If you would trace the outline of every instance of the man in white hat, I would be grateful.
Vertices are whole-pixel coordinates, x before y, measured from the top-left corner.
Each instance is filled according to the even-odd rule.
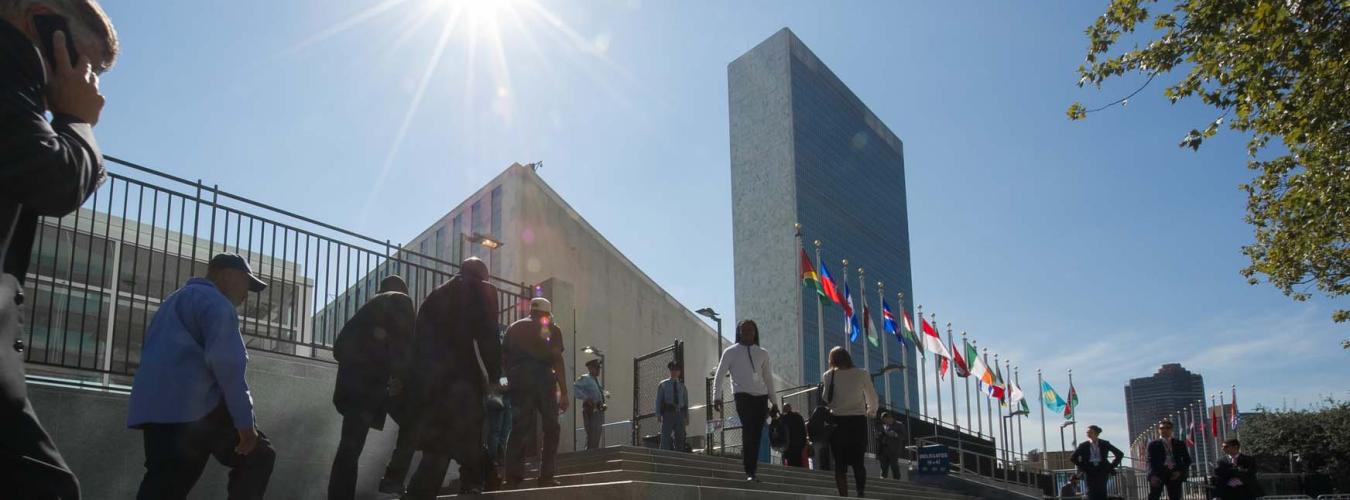
[[[506,332],[503,347],[503,359],[513,410],[513,421],[504,464],[507,489],[516,489],[524,478],[524,459],[530,446],[536,441],[537,418],[541,419],[543,435],[539,487],[558,486],[554,476],[560,429],[558,419],[560,412],[568,410],[569,400],[563,358],[563,339],[561,331],[551,320],[551,304],[546,298],[533,298],[530,303],[530,316],[512,324]]]

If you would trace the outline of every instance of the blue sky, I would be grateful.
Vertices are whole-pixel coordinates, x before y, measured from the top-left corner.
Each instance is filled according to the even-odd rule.
[[[1196,153],[1175,146],[1186,131],[1212,120],[1216,113],[1197,104],[1168,105],[1157,82],[1129,103],[1078,122],[1067,121],[1064,108],[1077,99],[1092,107],[1133,91],[1139,80],[1117,81],[1101,92],[1079,89],[1074,71],[1086,52],[1083,30],[1104,8],[1104,2],[1006,3],[603,0],[514,4],[507,9],[466,10],[454,25],[448,22],[456,0],[328,0],[197,2],[104,2],[120,31],[124,54],[102,81],[108,103],[97,131],[105,152],[382,238],[405,242],[512,162],[544,161],[543,177],[626,255],[687,306],[733,311],[726,64],[782,27],[790,27],[905,143],[915,295],[921,305],[1022,367],[1022,385],[1034,396],[1034,370],[1041,367],[1064,393],[1070,367],[1081,397],[1080,421],[1102,423],[1108,439],[1125,442],[1123,386],[1129,378],[1150,375],[1164,362],[1178,362],[1204,375],[1209,393],[1238,384],[1242,407],[1308,404],[1325,395],[1350,398],[1345,328],[1329,321],[1334,301],[1293,302],[1269,286],[1249,287],[1238,273],[1252,231],[1243,223],[1244,138],[1226,132]],[[1027,448],[1039,447],[1035,418],[1025,426]]]

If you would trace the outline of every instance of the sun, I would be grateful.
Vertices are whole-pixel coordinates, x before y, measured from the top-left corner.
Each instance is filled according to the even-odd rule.
[[[469,27],[480,26],[495,26],[498,22],[501,15],[512,12],[517,6],[517,0],[437,0],[450,4],[453,8],[462,9],[465,22]]]

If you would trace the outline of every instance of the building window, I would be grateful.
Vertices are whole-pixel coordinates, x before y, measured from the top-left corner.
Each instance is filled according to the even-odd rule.
[[[462,253],[463,232],[462,214],[457,214],[453,217],[452,224],[452,228],[451,232],[453,240],[450,244],[452,245],[451,260],[456,264],[462,261],[464,257]]]
[[[502,190],[501,186],[497,186],[492,190],[490,200],[490,236],[499,241],[503,238],[502,231]],[[500,274],[500,266],[497,260],[494,258],[489,260],[490,272],[495,275]],[[490,249],[487,253],[491,255]]]

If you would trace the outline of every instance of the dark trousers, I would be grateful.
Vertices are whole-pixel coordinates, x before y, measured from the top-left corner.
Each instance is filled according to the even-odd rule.
[[[403,422],[399,422],[398,434],[396,440],[396,444],[386,468],[383,479],[389,481],[396,482],[402,485],[410,468],[415,449],[417,437],[416,427],[413,423],[411,418],[407,418]]]
[[[505,463],[505,471],[506,481],[511,484],[520,482],[524,477],[524,458],[531,455],[538,444],[537,429],[542,426],[542,455],[540,461],[540,481],[553,480],[560,432],[558,403],[555,395],[552,374],[548,374],[548,384],[540,384],[541,380],[535,380],[523,387],[513,385],[511,395],[514,415],[511,434],[509,438]]]
[[[882,478],[886,478],[901,479],[898,460],[898,457],[891,456],[886,454],[880,454],[877,456],[880,467],[880,474]]]
[[[858,497],[863,495],[866,481],[866,473],[864,458],[868,442],[868,424],[866,416],[835,416],[837,426],[831,435],[831,448],[834,460],[834,473],[837,487],[840,496],[847,496],[847,471],[851,468],[854,474]]]
[[[1149,500],[1160,500],[1164,489],[1166,492],[1169,500],[1182,500],[1182,486],[1185,480],[1180,478],[1173,480],[1166,476],[1150,476],[1149,492],[1148,497]],[[1152,480],[1156,478],[1160,484],[1155,486]]]
[[[257,447],[248,455],[237,455],[234,450],[238,443],[238,434],[225,408],[222,404],[205,417],[195,422],[168,424],[147,424],[142,427],[146,470],[137,496],[138,500],[185,499],[202,473],[208,458],[213,456],[219,463],[229,468],[227,498],[231,500],[262,499],[276,459],[268,438],[260,432]]]
[[[1089,500],[1108,500],[1108,495],[1107,484],[1109,476],[1108,472],[1101,470],[1094,470],[1090,471],[1085,471],[1083,475],[1085,479],[1087,494]]]
[[[340,500],[354,499],[357,481],[359,459],[364,447],[370,427],[369,419],[359,416],[346,416],[343,420],[339,444],[330,473],[328,496],[330,500]],[[386,470],[384,478],[402,483],[413,454],[411,430],[400,427],[396,447]]]
[[[819,470],[828,471],[832,470],[832,453],[828,442],[811,443],[812,452],[815,463],[815,470]]]
[[[741,432],[743,469],[748,476],[756,476],[763,430],[768,412],[768,395],[755,396],[744,393],[735,393],[734,398],[737,414],[742,426]]]
[[[584,428],[586,435],[585,450],[595,450],[601,448],[601,441],[603,434],[603,424],[604,416],[603,412],[591,410],[583,410],[582,415]]]
[[[419,465],[409,482],[405,500],[434,499],[438,494],[452,459],[458,462],[461,487],[461,492],[483,489],[486,478],[486,468],[489,461],[483,441],[483,433],[485,418],[483,391],[476,380],[471,381],[465,377],[448,385],[444,393],[445,400],[458,402],[459,411],[451,415],[422,418],[410,425],[415,431],[411,433],[423,452]],[[428,446],[428,440],[432,441],[435,446]]]
[[[792,467],[806,467],[806,446],[804,442],[800,444],[789,445],[784,449],[783,456],[785,465]]]

